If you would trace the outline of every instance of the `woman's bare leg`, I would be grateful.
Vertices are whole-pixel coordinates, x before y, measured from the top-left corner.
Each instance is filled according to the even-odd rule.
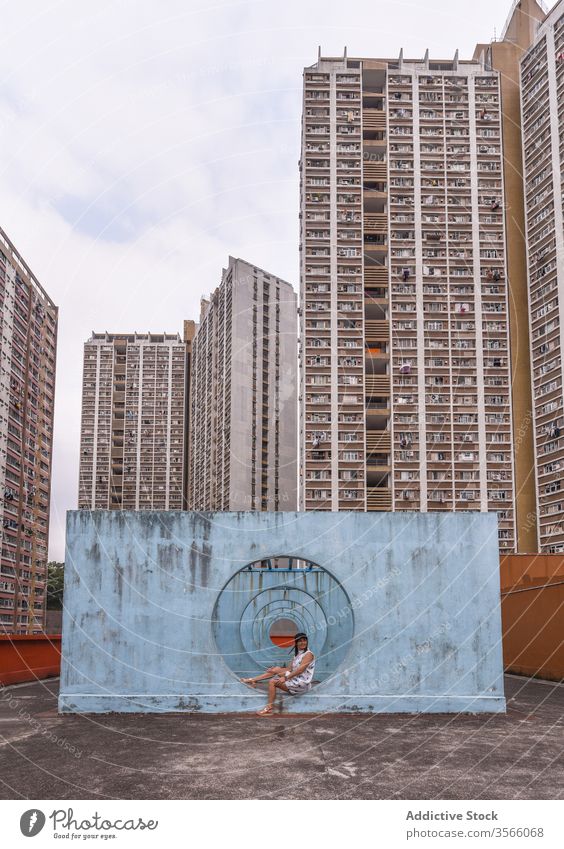
[[[275,666],[270,668],[260,675],[249,678],[242,678],[241,681],[252,686],[258,681],[265,680],[277,674],[281,674],[286,670],[282,667]]]
[[[269,681],[268,690],[268,701],[267,705],[257,712],[260,715],[266,715],[272,712],[274,704],[276,690],[277,688],[288,692],[288,689],[285,683],[276,678],[274,678]]]

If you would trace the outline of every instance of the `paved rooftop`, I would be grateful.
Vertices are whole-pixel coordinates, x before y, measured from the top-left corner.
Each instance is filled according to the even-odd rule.
[[[261,718],[251,715],[58,715],[56,711],[57,678],[0,690],[0,749],[1,757],[0,798],[60,799],[103,798],[128,799],[270,798],[545,799],[563,798],[564,685],[506,676],[507,715],[478,716],[456,715],[280,716]]]

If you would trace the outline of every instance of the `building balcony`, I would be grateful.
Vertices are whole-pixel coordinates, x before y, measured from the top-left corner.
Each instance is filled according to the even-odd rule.
[[[386,344],[381,343],[368,343],[365,347],[365,356],[376,359],[388,359],[389,357]]]
[[[387,288],[379,286],[365,286],[364,292],[365,302],[384,306],[388,303],[388,293]]]
[[[391,472],[391,468],[388,455],[378,456],[373,456],[367,453],[366,460],[366,464],[367,472],[378,473],[387,473]]]
[[[363,174],[363,178],[366,180],[385,180],[387,177],[387,170],[385,162],[372,162],[368,161],[364,163]]]
[[[363,110],[363,130],[378,130],[382,131],[386,129],[386,115],[382,110],[376,109],[370,109],[368,108]]]
[[[387,198],[387,193],[386,184],[382,182],[374,183],[365,181],[363,184],[364,200],[366,201],[379,202],[383,204]]]
[[[385,234],[378,235],[374,234],[365,234],[364,239],[364,255],[368,262],[380,259],[387,254],[388,250],[387,237]]]
[[[391,490],[389,488],[381,487],[367,487],[367,511],[387,511],[391,510],[392,504]]]
[[[364,271],[364,284],[384,284],[388,282],[388,267],[384,265],[373,265],[371,266],[365,266]]]
[[[376,234],[387,234],[387,215],[384,213],[373,213],[364,215],[364,230],[365,234],[373,233]]]
[[[390,415],[390,403],[389,398],[383,397],[379,397],[373,400],[368,400],[365,407],[367,415],[374,415],[379,417],[383,416],[386,417]]]
[[[388,430],[366,430],[366,446],[368,452],[389,452],[391,449],[391,432]]]
[[[372,342],[384,341],[385,342],[389,341],[389,320],[379,320],[369,319],[365,321],[365,337],[367,341]]]
[[[365,374],[365,392],[366,396],[375,394],[380,395],[383,393],[389,393],[390,389],[390,380],[389,375],[379,375]]]

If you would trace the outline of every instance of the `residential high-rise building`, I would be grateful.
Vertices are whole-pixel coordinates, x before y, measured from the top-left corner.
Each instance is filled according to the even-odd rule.
[[[549,553],[564,552],[564,413],[563,409],[564,295],[564,1],[560,0],[536,30],[534,42],[521,61],[521,92],[528,261],[534,425],[537,481],[537,501],[540,550]]]
[[[183,500],[183,482],[185,459],[184,437],[186,384],[186,345],[178,334],[122,334],[94,333],[84,346],[84,359],[80,459],[79,508],[98,509],[163,510],[186,509]]]
[[[517,549],[522,552],[535,552],[538,548],[536,505],[535,462],[533,430],[527,274],[520,95],[520,61],[524,53],[532,44],[536,27],[545,19],[546,13],[536,0],[514,0],[500,39],[477,45],[473,59],[483,61],[486,66],[500,72],[501,120],[501,135],[503,142],[503,174],[505,193],[505,217],[509,303],[509,323],[512,411],[514,426],[514,464],[516,500]]]
[[[296,297],[290,284],[243,260],[230,257],[228,267],[223,270],[221,284],[202,305],[200,322],[192,343],[190,438],[190,510],[295,510],[297,494],[296,342],[297,338]]]
[[[1,549],[0,572],[0,629],[15,634],[40,633],[45,623],[48,546],[58,309],[4,232],[0,230],[0,481]]]
[[[303,132],[301,162],[301,318],[300,501],[303,509],[418,510],[496,510],[499,516],[500,547],[511,552],[516,546],[515,499],[508,315],[509,304],[505,229],[500,74],[481,61],[431,60],[427,52],[423,60],[347,58],[319,57],[316,64],[304,70]]]
[[[184,436],[184,479],[183,502],[187,510],[190,502],[188,489],[189,479],[189,466],[190,452],[189,445],[190,423],[190,388],[192,356],[192,346],[197,326],[195,321],[191,320],[184,320],[183,325],[183,336],[186,347],[185,409]]]

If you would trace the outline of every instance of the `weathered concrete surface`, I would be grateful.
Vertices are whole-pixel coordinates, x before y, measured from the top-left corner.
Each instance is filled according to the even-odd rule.
[[[50,680],[0,691],[0,797],[14,799],[106,799],[344,799],[564,799],[563,771],[564,685],[507,677],[508,713],[488,715],[397,715],[341,716],[335,714],[262,718],[251,715],[57,715],[57,681]]]
[[[260,617],[272,617],[275,611],[305,624],[318,660],[321,683],[299,698],[286,697],[285,709],[307,713],[330,710],[357,712],[496,712],[506,708],[503,696],[497,526],[495,514],[341,513],[189,513],[173,512],[77,511],[68,513],[60,710],[83,712],[128,711],[254,711],[265,698],[238,681],[239,672],[260,670],[269,633]],[[247,577],[239,571],[254,560],[285,555],[316,563],[325,571],[308,576],[285,573]]]

